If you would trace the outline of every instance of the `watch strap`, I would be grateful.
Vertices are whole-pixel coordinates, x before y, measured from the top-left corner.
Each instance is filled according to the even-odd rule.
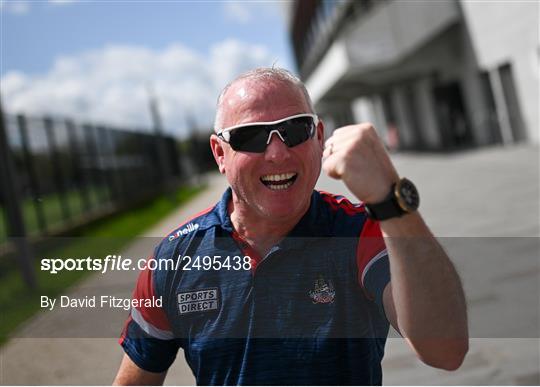
[[[393,184],[389,193],[385,199],[381,202],[373,204],[365,204],[366,214],[371,218],[379,221],[401,216],[406,212],[399,206],[395,196],[394,192],[396,184]]]

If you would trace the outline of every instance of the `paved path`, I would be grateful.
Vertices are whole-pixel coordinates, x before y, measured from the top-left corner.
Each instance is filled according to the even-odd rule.
[[[68,338],[70,333],[64,333],[75,327],[76,333],[71,337],[80,337],[81,328],[90,324],[100,324],[95,318],[88,322],[87,314],[80,315],[56,309],[52,312],[41,312],[21,329],[18,336],[31,338],[14,338],[0,349],[0,385],[104,385],[111,384],[123,355],[122,349],[117,343],[119,334],[127,313],[123,312],[113,316],[108,315],[104,322],[110,326],[101,326],[97,329],[93,326],[88,326],[88,331],[111,332],[108,338]],[[146,256],[155,242],[197,212],[217,202],[226,186],[226,181],[218,174],[209,176],[208,182],[209,188],[145,233],[123,252],[122,256]],[[69,295],[85,295],[107,290],[119,296],[128,296],[134,286],[137,274],[131,271],[119,271],[104,275],[93,275],[69,291]],[[179,353],[176,365],[172,367],[166,384],[178,384],[183,385],[194,384],[194,379],[183,358],[183,354]],[[61,327],[57,338],[35,338],[37,330],[46,330],[51,327]]]
[[[540,384],[540,344],[538,337],[539,283],[538,238],[493,238],[505,236],[539,236],[539,147],[523,147],[495,148],[453,155],[414,155],[400,154],[393,157],[401,175],[409,177],[419,186],[422,197],[421,211],[432,229],[450,251],[463,280],[468,299],[473,335],[469,354],[461,369],[452,373],[435,370],[421,364],[401,339],[389,339],[387,354],[383,363],[385,384],[445,385],[450,384]],[[13,339],[0,350],[0,384],[109,384],[115,374],[123,352],[114,339],[28,339]],[[215,175],[210,181],[210,189],[148,232],[146,236],[163,236],[184,219],[216,202],[225,186],[225,180]],[[127,290],[133,287],[135,272],[116,272],[114,276],[92,276],[71,291],[76,295],[85,290],[120,286]],[[43,326],[61,326],[68,331],[71,324],[89,324],[73,315],[43,312],[30,321],[24,329],[31,331]],[[180,353],[167,378],[167,384],[192,384],[194,380]],[[337,193],[347,193],[340,183],[322,176],[318,188]],[[141,240],[127,250],[136,252],[147,248],[148,240]],[[123,316],[110,324],[112,331],[117,330]]]
[[[455,155],[423,155],[401,154],[392,157],[401,175],[408,177],[416,183],[421,193],[421,213],[452,258],[463,281],[468,303],[471,336],[470,351],[463,365],[458,371],[450,373],[425,366],[415,357],[402,339],[389,339],[383,364],[384,375],[383,382],[390,385],[477,385],[540,384],[540,250],[538,237],[540,233],[540,180],[538,147],[523,146],[506,149],[493,148]],[[319,188],[335,192],[347,192],[340,182],[322,177],[319,182]]]

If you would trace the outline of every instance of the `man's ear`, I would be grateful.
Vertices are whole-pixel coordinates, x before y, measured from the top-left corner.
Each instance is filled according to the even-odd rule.
[[[210,137],[210,146],[215,160],[218,166],[219,170],[221,174],[225,174],[225,162],[224,158],[225,158],[223,145],[219,138],[214,134],[213,133]]]
[[[323,121],[319,118],[319,122],[317,126],[317,140],[319,143],[321,147],[321,149],[324,149],[324,140],[325,142],[324,133],[324,125]]]

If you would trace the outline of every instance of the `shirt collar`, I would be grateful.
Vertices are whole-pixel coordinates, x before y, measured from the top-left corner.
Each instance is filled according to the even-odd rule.
[[[328,216],[328,212],[323,210],[325,208],[320,192],[313,191],[310,198],[310,206],[306,212],[285,239],[292,240],[330,236],[330,229]],[[228,211],[228,204],[232,197],[232,190],[229,186],[215,207],[214,212],[222,228],[227,231],[232,233],[234,230]],[[284,240],[283,242],[289,243]]]
[[[234,229],[228,211],[228,204],[231,199],[232,201],[232,191],[231,187],[228,187],[223,194],[220,200],[217,204],[214,209],[216,215],[222,228],[227,231],[232,233]]]

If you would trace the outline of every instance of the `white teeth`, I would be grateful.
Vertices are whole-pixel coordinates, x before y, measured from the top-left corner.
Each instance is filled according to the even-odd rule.
[[[284,173],[282,174],[272,174],[262,176],[261,179],[265,184],[266,186],[272,190],[284,190],[290,187],[295,181],[289,181],[298,174],[296,173]],[[276,182],[285,182],[280,184]]]
[[[268,186],[270,189],[275,190],[283,190],[288,188],[294,183],[292,182],[286,182],[288,183],[278,185],[270,184]]]
[[[285,174],[280,174],[268,175],[262,176],[261,179],[263,181],[280,181],[287,180],[295,176],[297,174],[295,173],[283,173]]]

